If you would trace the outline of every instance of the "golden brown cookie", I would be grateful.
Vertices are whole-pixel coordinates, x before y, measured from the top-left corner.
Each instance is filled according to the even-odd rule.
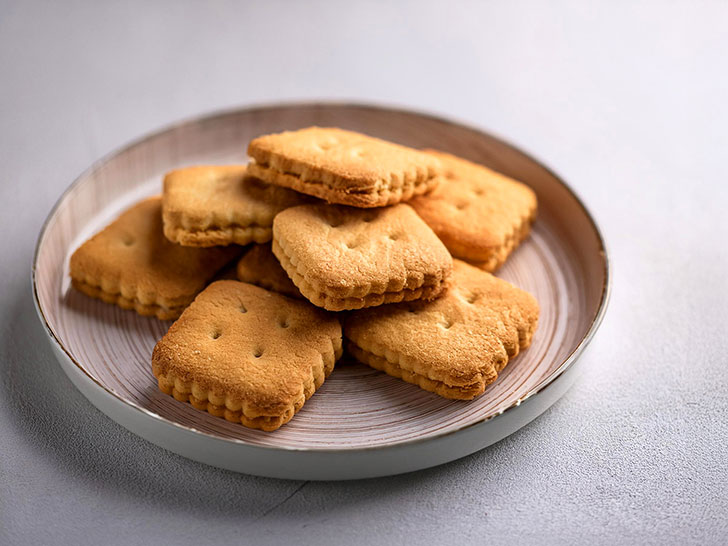
[[[443,244],[411,208],[404,204],[370,210],[321,204],[293,207],[279,214],[274,221],[273,252],[290,278],[306,298],[317,306],[336,311],[374,306],[393,302],[436,298],[443,289],[452,269],[452,258]]]
[[[167,174],[164,179],[163,208],[164,233],[169,240],[187,246],[222,246],[230,244],[246,245],[251,242],[264,243],[271,240],[271,228],[274,215],[290,206],[306,203],[311,199],[291,190],[268,184],[246,175],[246,166],[196,166],[174,170]]]
[[[440,160],[444,168],[444,180],[435,190],[426,195],[417,197],[410,201],[411,205],[443,241],[452,254],[488,271],[494,271],[503,264],[509,255],[528,234],[537,211],[537,202],[535,193],[525,185],[485,167],[442,152],[428,151]]]
[[[256,162],[249,164],[249,173],[265,181],[324,199],[329,202],[365,208],[396,204],[433,189],[440,181],[440,164],[437,158],[423,152],[351,131],[334,128],[311,127],[304,129],[262,136],[253,140],[248,146],[248,153]]]
[[[176,319],[215,274],[240,253],[240,247],[216,248],[206,249],[182,247],[167,240],[163,234],[160,197],[153,197],[139,203],[127,210],[117,219],[78,248],[70,258],[70,274],[73,286],[85,294],[119,306],[125,309],[133,309],[143,315],[153,315],[162,320]]]
[[[270,243],[269,244],[252,245],[239,261],[237,265],[237,278],[241,281],[256,285],[275,292],[299,299],[303,299],[303,296],[282,267],[272,251]]]
[[[321,385],[332,370],[342,351],[341,327],[336,317],[312,306],[306,302],[292,299],[249,284],[236,281],[218,281],[207,287],[184,312],[155,347],[152,356],[152,368],[161,390],[183,402],[189,402],[196,408],[252,428],[272,431],[287,423]]]
[[[344,330],[347,341],[347,351],[360,361],[380,370],[446,398],[471,399],[483,393],[486,386],[494,381],[510,359],[528,346],[537,325],[539,307],[533,296],[501,279],[459,260],[454,260],[452,284],[441,298],[427,302],[421,301],[383,306],[350,313],[345,320]]]

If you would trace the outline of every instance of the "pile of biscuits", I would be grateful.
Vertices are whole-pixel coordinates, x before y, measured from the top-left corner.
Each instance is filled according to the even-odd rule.
[[[271,431],[288,422],[325,380],[344,351],[360,362],[444,397],[467,400],[480,395],[513,356],[529,345],[538,321],[539,306],[531,295],[492,274],[527,235],[537,210],[536,196],[527,186],[480,165],[438,151],[414,149],[343,129],[314,127],[255,138],[248,146],[249,165],[187,167],[166,174],[162,196],[140,201],[76,250],[69,263],[73,287],[90,296],[164,320],[177,319],[152,351],[152,370],[162,391],[201,410],[253,428]],[[238,259],[234,272],[219,272]]]

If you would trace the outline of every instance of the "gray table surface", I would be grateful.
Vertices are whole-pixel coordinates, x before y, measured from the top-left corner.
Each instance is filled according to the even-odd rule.
[[[728,258],[728,186],[725,156],[728,149],[727,4],[694,2],[566,3],[515,2],[463,5],[452,3],[305,3],[65,2],[0,2],[0,235],[0,544],[41,544],[367,543],[372,544],[472,541],[479,543],[725,543],[728,535]],[[614,279],[612,304],[575,387],[547,413],[501,443],[457,462],[409,475],[348,483],[289,482],[239,475],[192,462],[142,441],[101,414],[76,391],[54,360],[32,306],[29,281],[30,262],[38,231],[51,206],[78,173],[105,153],[159,126],[211,110],[253,103],[310,98],[342,98],[402,105],[450,116],[492,130],[529,150],[569,180],[600,222],[611,252]]]

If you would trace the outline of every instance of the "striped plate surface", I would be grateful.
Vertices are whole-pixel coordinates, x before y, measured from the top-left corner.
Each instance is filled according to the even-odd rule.
[[[57,339],[76,363],[94,380],[126,402],[197,431],[259,445],[306,449],[352,449],[391,445],[450,432],[497,415],[550,381],[586,334],[598,312],[605,286],[605,258],[595,226],[578,200],[556,176],[534,160],[490,135],[444,120],[404,111],[354,105],[308,104],[238,110],[175,126],[135,143],[94,165],[64,194],[48,220],[38,248],[35,279],[40,310]],[[198,411],[159,392],[151,372],[150,357],[154,345],[171,324],[138,315],[81,295],[68,286],[68,257],[77,246],[135,200],[161,191],[161,176],[169,169],[190,164],[244,162],[247,142],[259,134],[313,125],[334,126],[353,129],[417,147],[435,147],[485,164],[530,184],[538,194],[540,214],[530,237],[497,274],[535,295],[541,306],[541,319],[531,347],[512,361],[484,395],[472,402],[446,400],[345,358],[321,388],[290,423],[273,433],[251,430]]]

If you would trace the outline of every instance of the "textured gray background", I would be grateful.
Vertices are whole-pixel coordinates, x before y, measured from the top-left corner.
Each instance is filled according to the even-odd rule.
[[[491,543],[725,543],[728,532],[728,351],[727,168],[728,135],[727,4],[691,2],[588,3],[406,4],[263,3],[259,4],[122,2],[104,7],[95,2],[0,3],[0,371],[0,543],[152,544],[255,543],[444,543],[460,539]],[[97,411],[74,389],[52,357],[32,307],[29,285],[31,256],[37,233],[52,204],[76,175],[101,155],[159,126],[214,109],[283,99],[350,98],[404,105],[466,120],[502,135],[535,154],[571,182],[601,223],[611,251],[614,275],[612,305],[574,389],[541,418],[495,446],[451,464],[410,475],[351,483],[286,482],[234,474],[190,462],[136,438]]]

